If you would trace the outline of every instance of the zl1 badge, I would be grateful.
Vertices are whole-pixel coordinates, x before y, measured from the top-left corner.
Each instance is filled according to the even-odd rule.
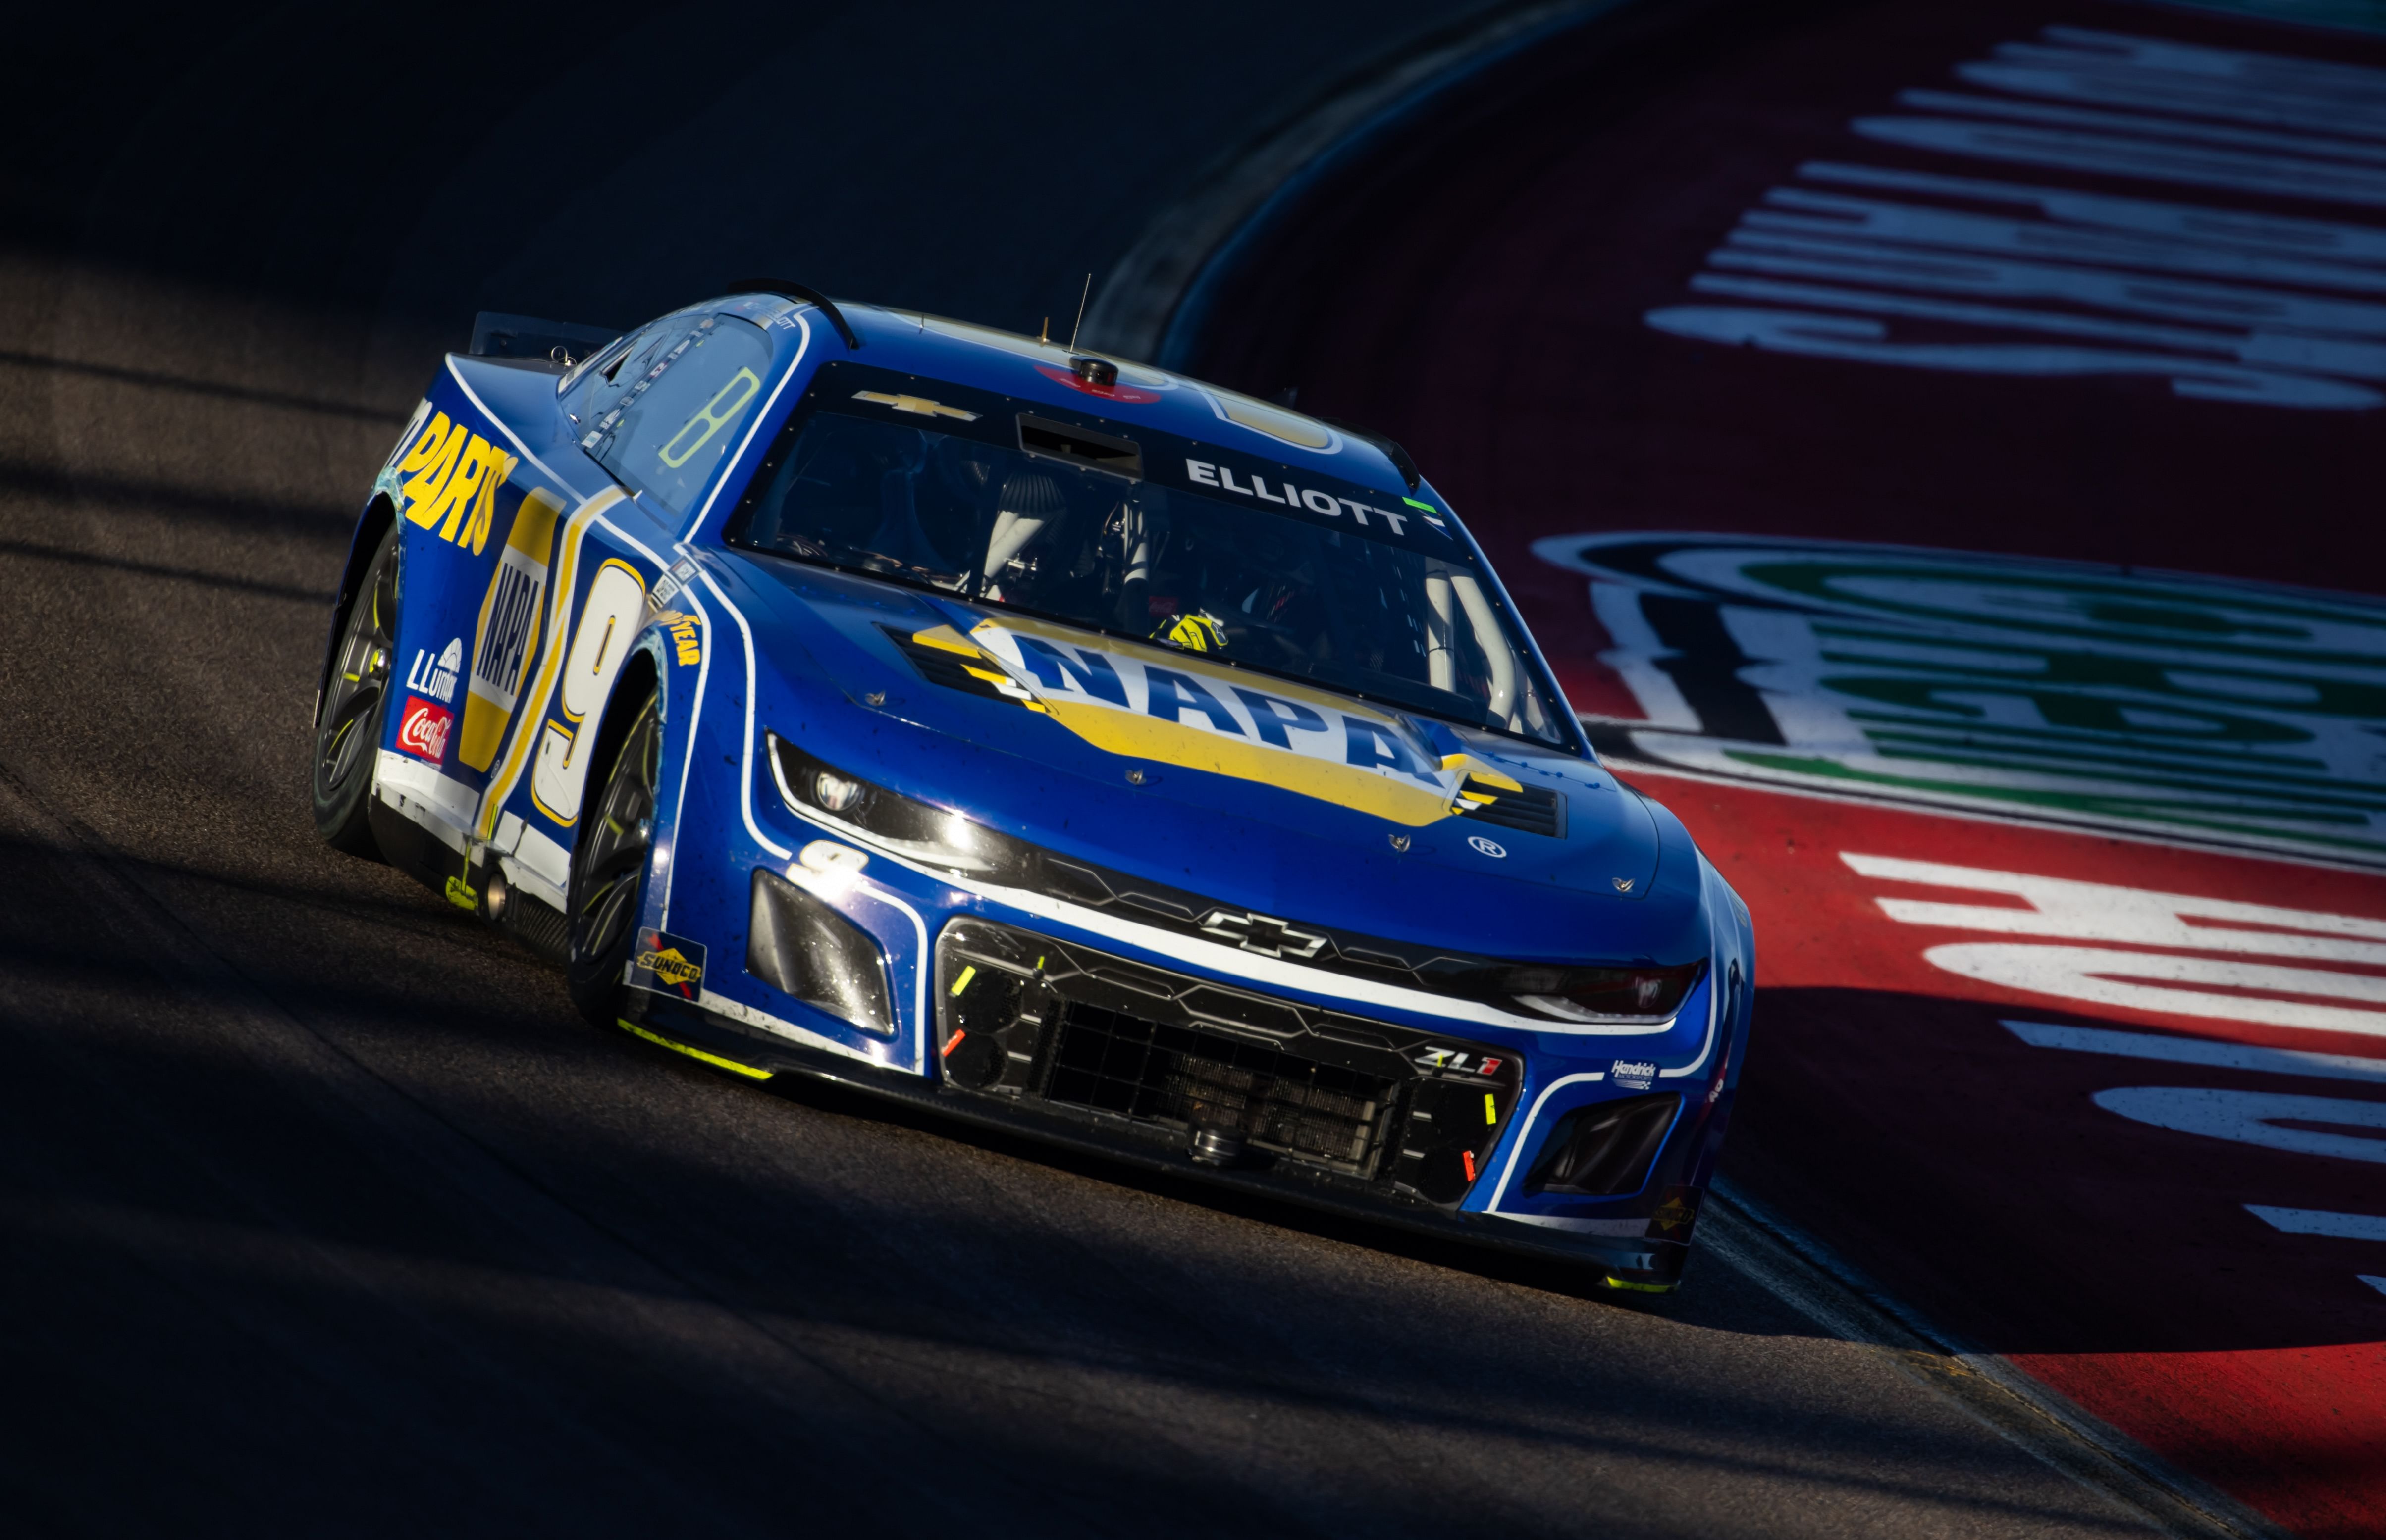
[[[705,969],[706,950],[704,945],[652,929],[639,930],[627,981],[634,986],[649,989],[691,1000],[697,998]]]

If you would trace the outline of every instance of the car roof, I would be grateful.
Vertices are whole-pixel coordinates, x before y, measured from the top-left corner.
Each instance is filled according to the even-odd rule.
[[[838,308],[865,344],[858,354],[848,353],[834,328],[810,317],[814,343],[826,344],[826,357],[852,356],[860,362],[1099,415],[1124,424],[1141,423],[1187,439],[1215,444],[1380,490],[1392,497],[1431,493],[1422,482],[1414,490],[1385,450],[1366,436],[1271,402],[1089,347],[1077,347],[948,318],[858,302],[838,302]],[[1106,359],[1118,369],[1115,386],[1088,385],[1072,371],[1073,357]],[[1436,496],[1435,504],[1450,518],[1446,502]]]

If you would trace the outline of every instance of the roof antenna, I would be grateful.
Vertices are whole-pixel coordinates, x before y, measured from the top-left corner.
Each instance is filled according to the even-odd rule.
[[[1048,315],[1043,319],[1042,329],[1038,339],[1039,343],[1049,344],[1049,319]]]
[[[1087,298],[1089,297],[1091,275],[1089,271],[1086,276],[1085,283],[1081,293],[1081,301],[1076,321],[1073,328],[1068,350],[1073,353],[1076,350],[1077,336],[1080,330]]]

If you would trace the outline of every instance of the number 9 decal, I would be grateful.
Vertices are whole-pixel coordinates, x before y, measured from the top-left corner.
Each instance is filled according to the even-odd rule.
[[[532,774],[533,799],[540,811],[566,827],[576,821],[588,773],[587,755],[581,753],[582,740],[596,725],[586,720],[606,702],[642,618],[646,594],[644,580],[619,558],[606,560],[594,578],[562,669],[559,707],[567,722],[549,719],[543,729]]]

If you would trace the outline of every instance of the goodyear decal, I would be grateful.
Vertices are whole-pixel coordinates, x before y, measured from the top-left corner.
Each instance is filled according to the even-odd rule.
[[[495,518],[496,491],[510,476],[520,460],[442,412],[436,412],[380,480],[409,522],[427,530],[435,528],[440,538],[481,554],[487,543]]]
[[[675,661],[682,666],[699,664],[702,658],[702,646],[699,624],[694,618],[675,610],[662,609],[657,616],[657,622],[662,626],[670,636],[675,652]]]
[[[1085,633],[1007,616],[980,622],[965,641],[945,627],[919,638],[923,645],[966,647],[1003,671],[1009,690],[1086,741],[1111,753],[1262,783],[1414,827],[1435,821],[1457,810],[1463,791],[1479,791],[1487,776],[1512,787],[1516,783],[1463,755],[1440,756],[1400,720],[1325,693],[1206,663],[1186,653],[1119,643],[1089,646]]]

